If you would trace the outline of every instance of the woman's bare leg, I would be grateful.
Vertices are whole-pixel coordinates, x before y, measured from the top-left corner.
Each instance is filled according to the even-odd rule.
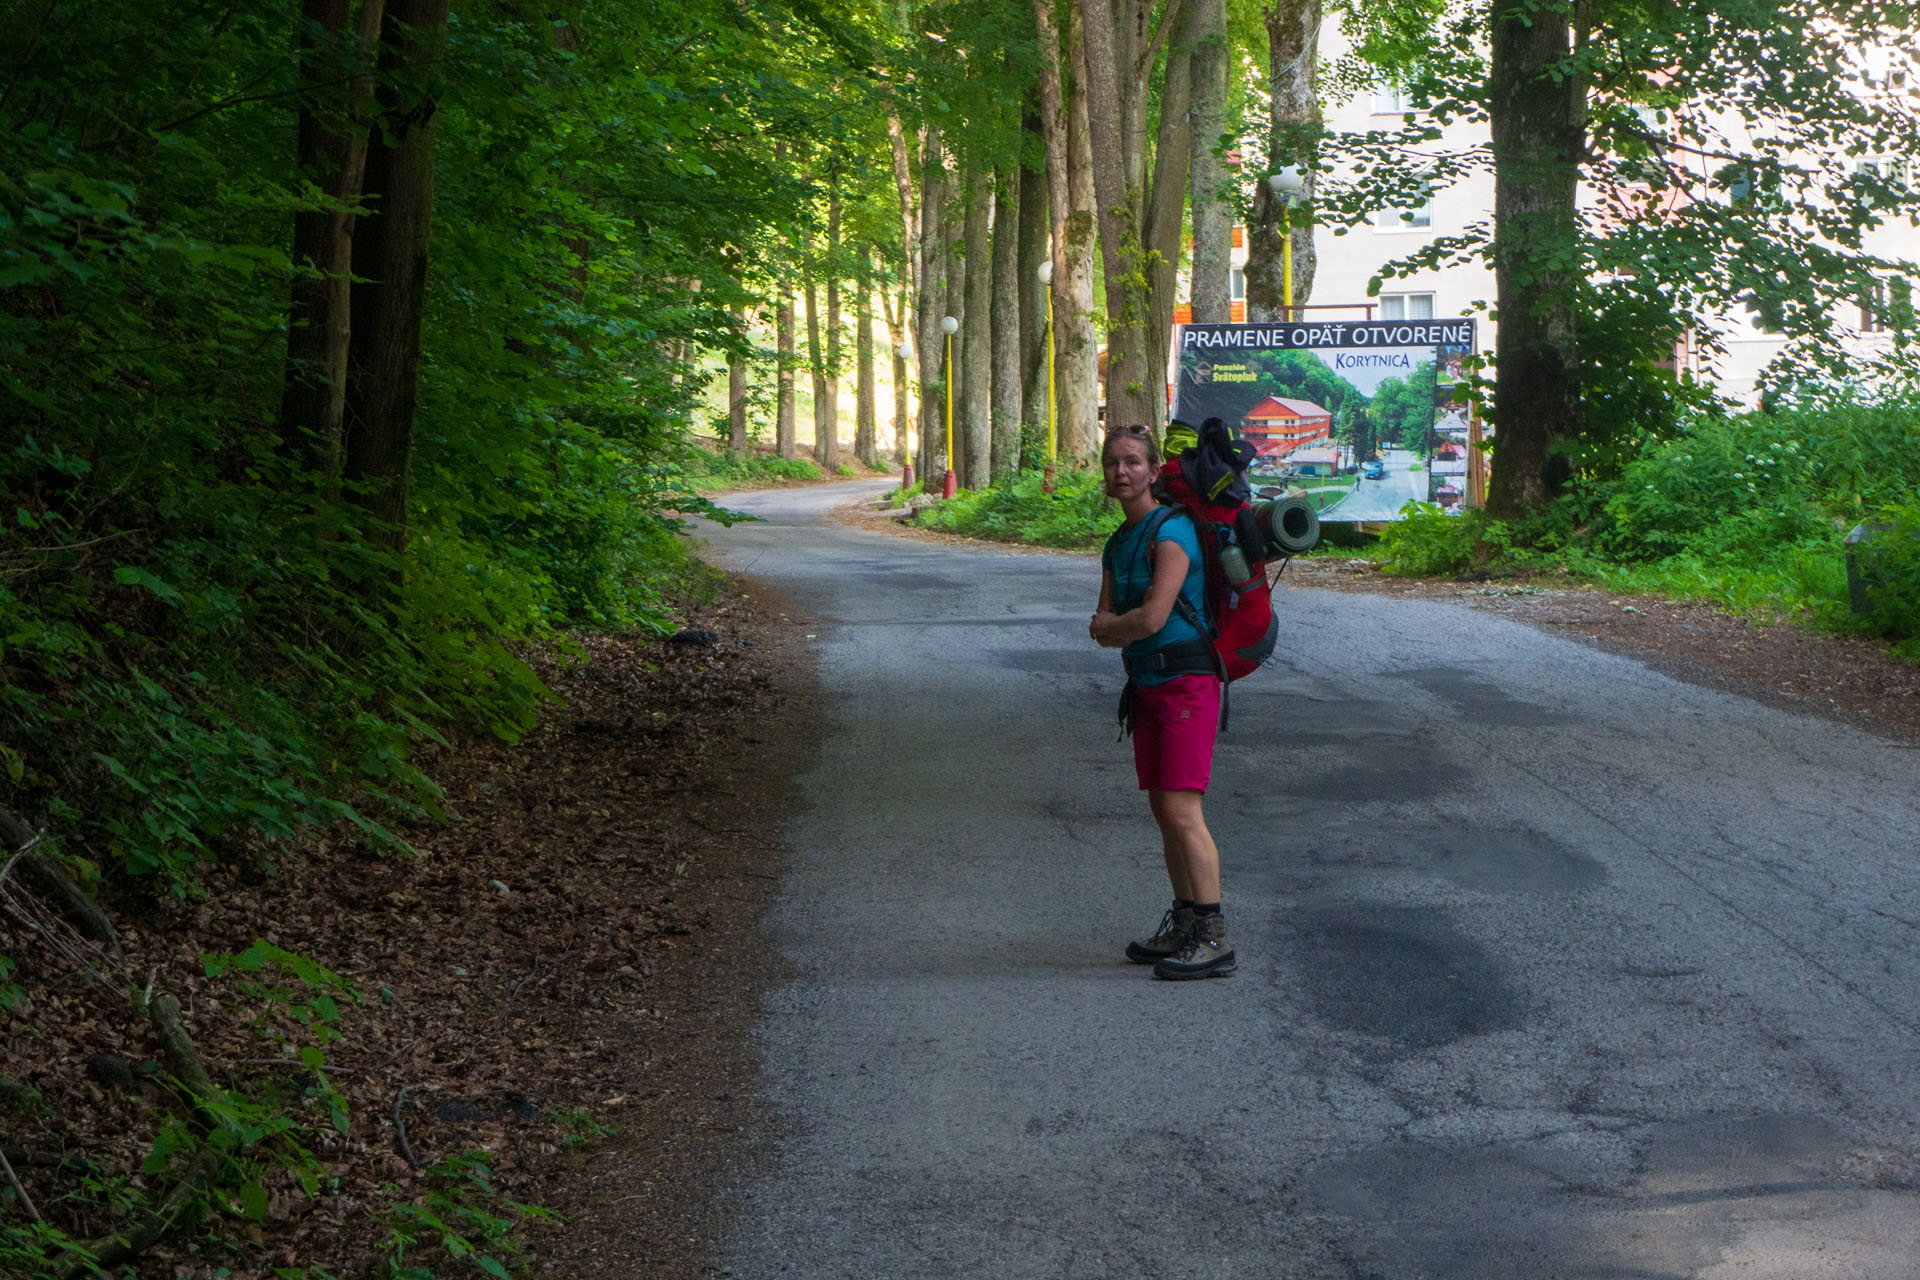
[[[1175,897],[1198,903],[1216,903],[1220,901],[1219,861],[1217,849],[1203,816],[1203,792],[1189,790],[1177,791],[1149,790],[1150,807],[1163,839],[1163,853]]]

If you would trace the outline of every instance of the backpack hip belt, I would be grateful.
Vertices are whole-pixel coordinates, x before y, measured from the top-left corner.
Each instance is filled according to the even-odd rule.
[[[1131,679],[1146,675],[1172,676],[1194,674],[1219,676],[1219,660],[1212,641],[1203,633],[1194,639],[1163,647],[1145,655],[1122,655],[1126,673]]]

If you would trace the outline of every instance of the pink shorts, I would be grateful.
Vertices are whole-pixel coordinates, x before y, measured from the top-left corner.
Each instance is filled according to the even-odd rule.
[[[1186,675],[1155,685],[1136,685],[1132,735],[1139,788],[1143,790],[1187,790],[1205,792],[1209,782],[1220,709],[1218,678],[1205,675]]]

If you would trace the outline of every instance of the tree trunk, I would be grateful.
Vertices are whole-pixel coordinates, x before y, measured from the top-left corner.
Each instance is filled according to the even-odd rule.
[[[964,444],[955,442],[964,459],[960,482],[966,488],[984,488],[990,483],[992,439],[992,373],[994,318],[990,229],[993,207],[992,171],[976,169],[968,190],[964,236],[965,310],[959,337],[963,414],[955,430],[964,432]]]
[[[1100,444],[1096,403],[1097,355],[1093,327],[1092,261],[1095,226],[1090,138],[1087,122],[1086,82],[1078,6],[1068,5],[1068,42],[1063,44],[1049,0],[1033,0],[1039,47],[1040,120],[1046,160],[1054,325],[1056,433],[1060,454],[1084,463],[1096,456]]]
[[[824,415],[816,409],[816,453],[823,467],[832,472],[839,464],[838,417],[842,349],[840,235],[842,209],[838,162],[830,164],[829,216],[825,262],[825,308]]]
[[[1499,324],[1496,340],[1493,416],[1498,435],[1486,507],[1495,517],[1514,518],[1540,510],[1558,491],[1567,471],[1564,458],[1551,452],[1554,442],[1576,436],[1580,426],[1575,347],[1579,275],[1573,267],[1578,234],[1576,200],[1580,158],[1585,146],[1585,82],[1560,70],[1568,55],[1570,30],[1567,7],[1548,4],[1524,11],[1497,5],[1492,19],[1490,120],[1496,182],[1494,256]]]
[[[1021,428],[1024,419],[1022,369],[1022,282],[1020,270],[1020,165],[1017,158],[1008,161],[996,176],[991,273],[991,312],[993,319],[991,366],[991,441],[990,478],[996,482],[1018,469]]]
[[[1028,438],[1035,446],[1030,456],[1022,456],[1019,465],[1032,468],[1045,465],[1048,417],[1047,356],[1048,336],[1046,322],[1048,286],[1039,279],[1039,267],[1050,258],[1048,239],[1049,220],[1048,195],[1045,172],[1021,165],[1018,171],[1021,187],[1018,222],[1020,302],[1020,336],[1023,418],[1034,430]],[[1037,117],[1027,121],[1026,132],[1039,133]]]
[[[856,297],[856,422],[855,453],[862,464],[869,468],[877,468],[879,461],[876,439],[877,414],[873,320],[870,289],[871,271],[862,269]],[[866,266],[871,267],[871,253]]]
[[[1181,0],[1166,0],[1155,23],[1150,0],[1080,0],[1093,168],[1108,316],[1107,413],[1109,424],[1159,426],[1164,420],[1163,372],[1148,369],[1153,289],[1147,278],[1147,220],[1152,197],[1147,174],[1146,124],[1152,71],[1161,46],[1178,20]],[[1184,168],[1179,179],[1183,195],[1186,184]]]
[[[791,282],[784,279],[780,282],[776,315],[776,358],[777,376],[776,449],[778,457],[789,460],[797,459],[795,371],[795,315]]]
[[[894,402],[892,419],[894,462],[905,467],[910,461],[909,371],[908,357],[901,352],[911,350],[908,318],[911,314],[908,284],[903,280],[900,284],[896,297],[891,303],[884,293],[880,295],[890,339],[889,344]]]
[[[902,234],[901,248],[906,267],[908,288],[918,294],[920,263],[918,215],[912,179],[912,164],[904,132],[897,111],[890,104],[887,116],[889,139],[896,190],[900,211]],[[911,318],[903,316],[902,321],[911,327]]]
[[[303,97],[297,129],[297,160],[300,172],[331,199],[333,208],[298,212],[294,218],[292,258],[298,274],[292,287],[280,428],[290,456],[321,477],[322,487],[332,492],[338,484],[351,327],[352,227],[348,205],[362,194],[374,79],[359,74],[346,84],[337,84],[343,60],[336,55],[349,35],[352,0],[304,0],[302,17],[309,25],[302,38],[300,78],[309,88]],[[353,65],[377,38],[384,13],[384,0],[362,0]]]
[[[814,440],[813,453],[816,461],[824,465],[823,440],[832,433],[831,410],[826,382],[825,365],[817,307],[818,287],[810,269],[802,286],[808,345],[807,365],[810,375]]]
[[[386,526],[393,546],[404,546],[410,469],[433,204],[437,92],[442,75],[448,20],[448,0],[392,0],[383,18],[382,89],[377,97],[382,120],[367,159],[364,188],[370,212],[360,219],[354,233],[350,339],[344,422],[343,478],[369,514]]]
[[[1178,275],[1193,133],[1189,117],[1191,62],[1183,17],[1168,56],[1162,95],[1162,116],[1156,139],[1151,197],[1144,233],[1149,256],[1148,321],[1144,336],[1148,386],[1156,400],[1156,422],[1164,422],[1168,411],[1167,394],[1171,328],[1178,290]]]
[[[1226,0],[1186,0],[1189,47],[1192,259],[1190,268],[1192,317],[1198,323],[1227,323],[1231,316],[1231,231],[1234,213],[1227,185],[1231,177],[1221,151],[1226,144],[1230,53],[1226,40]]]
[[[728,355],[728,394],[729,450],[737,455],[744,456],[748,446],[747,418],[748,368],[746,356],[742,352],[730,351]],[[736,321],[743,340],[748,326],[748,313],[745,305],[735,308]]]
[[[1269,172],[1256,177],[1249,219],[1249,254],[1245,272],[1249,321],[1266,322],[1284,318],[1287,227],[1291,226],[1294,307],[1305,306],[1312,293],[1316,263],[1310,215],[1298,207],[1291,212],[1270,190],[1266,178],[1289,163],[1301,166],[1304,180],[1303,201],[1311,201],[1317,179],[1312,169],[1313,149],[1305,139],[1315,135],[1322,119],[1317,94],[1318,47],[1322,18],[1322,0],[1275,0],[1265,11],[1269,46],[1272,111],[1269,138]]]
[[[958,324],[952,339],[943,339],[940,351],[944,368],[942,401],[936,408],[941,417],[939,444],[942,470],[953,469],[960,484],[964,485],[965,452],[963,363],[968,320],[966,262],[964,256],[965,206],[971,182],[959,172],[950,172],[947,178],[946,216],[943,222],[942,246],[944,261],[945,298],[940,315],[953,318]]]
[[[929,129],[923,149],[920,206],[918,290],[915,327],[919,385],[919,443],[916,469],[929,487],[937,485],[939,469],[945,466],[942,441],[943,383],[941,318],[946,312],[946,173],[939,133]]]

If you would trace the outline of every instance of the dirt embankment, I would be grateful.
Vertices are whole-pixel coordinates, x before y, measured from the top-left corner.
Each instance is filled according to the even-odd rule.
[[[791,765],[807,753],[811,665],[776,601],[756,587],[689,611],[680,640],[589,638],[577,659],[543,658],[541,671],[565,701],[521,744],[466,740],[426,763],[445,790],[450,822],[407,831],[419,855],[369,852],[342,831],[255,867],[227,865],[210,873],[204,898],[116,916],[128,971],[175,993],[215,1084],[259,1096],[276,1093],[307,1114],[325,1180],[316,1196],[302,1195],[284,1173],[267,1176],[265,1212],[255,1221],[230,1187],[214,1230],[187,1229],[147,1251],[135,1268],[142,1277],[267,1277],[276,1266],[361,1275],[392,1250],[392,1211],[449,1186],[430,1167],[461,1152],[487,1151],[502,1196],[552,1208],[565,1224],[530,1223],[519,1233],[539,1272],[570,1277],[704,1275],[723,1222],[719,1195],[771,1147],[748,1038],[774,964],[756,929],[778,874],[777,851]],[[28,1006],[0,1022],[0,1074],[38,1093],[0,1098],[0,1137],[46,1220],[81,1237],[102,1234],[113,1222],[84,1195],[88,1165],[157,1192],[169,1175],[138,1172],[171,1105],[160,1046],[128,1001],[9,926],[0,950],[19,960]],[[208,978],[201,956],[238,953],[260,938],[326,965],[354,983],[325,1063],[350,1112],[345,1135],[332,1132],[309,1070],[293,1059],[312,1034],[245,994],[234,973]],[[420,1231],[412,1262],[451,1268],[436,1231]]]

